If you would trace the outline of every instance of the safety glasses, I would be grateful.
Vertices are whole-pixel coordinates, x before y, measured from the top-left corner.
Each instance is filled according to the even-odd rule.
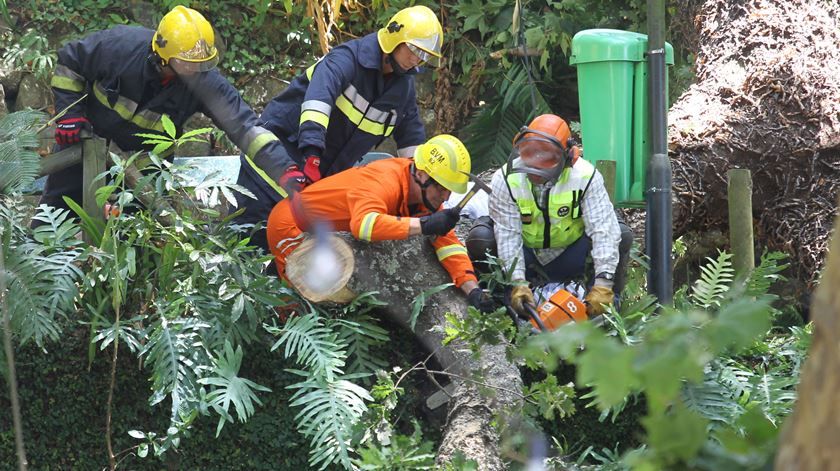
[[[440,62],[438,57],[419,47],[411,43],[405,43],[409,50],[416,56],[420,59],[420,65],[428,64],[434,67],[438,67]]]

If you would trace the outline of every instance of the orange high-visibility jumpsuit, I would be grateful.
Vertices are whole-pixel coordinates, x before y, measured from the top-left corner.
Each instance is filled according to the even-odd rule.
[[[390,240],[402,240],[409,237],[409,218],[429,214],[423,206],[408,208],[409,184],[412,178],[410,167],[413,161],[405,158],[395,158],[375,161],[363,167],[355,167],[325,178],[309,186],[295,196],[281,201],[274,207],[268,218],[267,231],[268,245],[275,259],[279,275],[285,274],[285,259],[302,240],[301,233],[316,221],[328,223],[332,231],[349,231],[357,239],[367,241]],[[432,242],[439,260],[458,288],[468,280],[477,281],[472,264],[463,245],[454,232],[450,231],[446,235],[438,237]]]

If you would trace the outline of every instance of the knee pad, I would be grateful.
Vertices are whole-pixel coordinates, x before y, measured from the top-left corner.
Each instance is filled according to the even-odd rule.
[[[485,269],[481,266],[486,261],[488,253],[493,256],[497,256],[497,251],[495,238],[492,219],[488,216],[482,216],[476,220],[469,232],[465,244],[469,257],[474,263],[478,263],[477,268]]]

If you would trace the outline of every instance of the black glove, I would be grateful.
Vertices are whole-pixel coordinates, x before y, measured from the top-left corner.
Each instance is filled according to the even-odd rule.
[[[490,313],[496,311],[496,305],[492,298],[481,289],[477,287],[470,291],[468,298],[469,303],[479,311],[485,313]]]
[[[453,208],[445,209],[420,218],[421,232],[425,235],[443,236],[453,229],[460,219],[460,208],[454,207]]]
[[[306,184],[306,180],[304,175],[296,165],[291,165],[281,177],[278,182],[280,186],[290,194],[302,191]]]

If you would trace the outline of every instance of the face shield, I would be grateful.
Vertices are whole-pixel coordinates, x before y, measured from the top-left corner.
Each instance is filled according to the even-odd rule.
[[[545,132],[528,128],[523,126],[514,139],[513,143],[513,147],[507,162],[508,173],[522,173],[533,176],[546,182],[554,182],[559,178],[564,169],[567,160],[566,155],[566,149],[556,137]],[[520,157],[520,146],[527,142],[543,142],[551,144],[552,148],[561,153],[562,156],[557,163],[551,166],[527,166],[524,159],[520,159],[518,166],[514,167],[513,163],[516,158]]]
[[[433,34],[424,38],[415,38],[405,41],[410,50],[420,59],[422,64],[427,64],[433,67],[440,67],[441,40],[438,34]]]
[[[216,67],[219,61],[218,50],[201,38],[192,49],[180,53],[170,58],[167,64],[180,76],[187,76],[211,70]]]
[[[408,48],[413,54],[419,58],[420,62],[419,64],[420,66],[428,64],[434,67],[439,67],[440,62],[439,58],[431,54],[425,50],[411,43],[405,43]]]

